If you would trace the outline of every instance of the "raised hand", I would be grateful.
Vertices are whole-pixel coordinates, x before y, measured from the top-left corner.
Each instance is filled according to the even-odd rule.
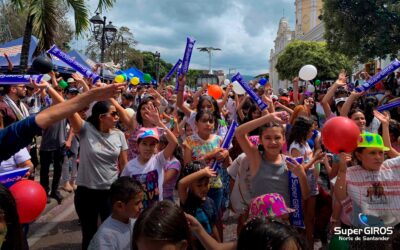
[[[77,73],[73,73],[71,76],[75,81],[79,82],[83,81],[83,79],[82,75],[81,75]]]
[[[305,177],[306,175],[305,171],[302,165],[301,165],[294,159],[290,157],[287,157],[286,160],[286,164],[288,168],[293,174],[300,178],[301,177]]]
[[[212,170],[211,168],[207,166],[208,167],[203,168],[205,169],[200,170],[205,177],[213,177],[217,175],[216,171]]]
[[[289,118],[289,116],[287,112],[285,111],[281,111],[283,112],[276,112],[268,114],[272,122],[278,122],[276,123],[286,124],[288,122]]]
[[[384,113],[383,115],[381,112],[380,112],[376,110],[373,111],[375,117],[382,123],[382,125],[388,126],[390,122],[390,117],[389,113],[385,112]]]

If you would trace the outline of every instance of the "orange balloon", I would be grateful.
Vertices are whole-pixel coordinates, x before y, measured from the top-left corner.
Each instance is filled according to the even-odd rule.
[[[223,92],[221,87],[218,85],[209,85],[208,88],[208,95],[213,97],[214,99],[218,99],[222,97]]]

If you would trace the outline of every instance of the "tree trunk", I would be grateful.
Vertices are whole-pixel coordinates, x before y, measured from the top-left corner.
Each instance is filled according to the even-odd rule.
[[[22,73],[26,73],[28,69],[29,50],[31,41],[31,38],[33,26],[33,17],[31,14],[27,19],[25,28],[22,46],[20,60],[20,72]]]

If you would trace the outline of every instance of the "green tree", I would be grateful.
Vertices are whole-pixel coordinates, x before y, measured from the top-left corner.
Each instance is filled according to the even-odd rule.
[[[322,19],[325,24],[325,38],[328,44],[328,48],[333,51],[339,51],[344,54],[359,61],[364,62],[377,57],[384,58],[388,55],[395,57],[398,53],[400,49],[400,1],[386,0],[354,0],[350,1],[346,0],[324,0]]]
[[[36,34],[39,40],[39,43],[34,55],[38,55],[42,51],[50,48],[50,46],[54,44],[57,32],[64,32],[56,29],[60,19],[65,12],[57,12],[57,6],[64,3],[68,8],[73,10],[74,16],[75,35],[79,35],[89,27],[88,11],[84,0],[10,0],[11,4],[17,12],[26,11],[27,15],[24,32],[20,66],[23,72],[27,69],[28,55],[32,32]],[[115,0],[98,0],[98,10],[102,10],[104,8],[112,6]]]
[[[113,43],[108,47],[106,47],[104,60],[107,62],[113,61],[115,65],[119,63],[122,67],[126,67],[126,61],[127,55],[131,54],[133,47],[138,43],[134,38],[133,34],[128,27],[122,26],[117,32],[116,37]],[[89,41],[85,54],[95,61],[100,61],[99,56],[101,53],[99,43],[95,38],[92,33],[88,41]]]
[[[13,8],[10,4],[5,4],[0,10],[0,15],[6,19],[9,30],[9,34],[0,34],[0,43],[19,38],[24,35],[24,30],[26,22],[27,14],[27,10],[20,12],[15,12]],[[69,22],[65,16],[61,16],[56,25],[56,30],[61,30],[64,32],[57,32],[55,35],[55,44],[60,48],[65,51],[70,51],[69,44],[72,39],[74,32]],[[62,5],[57,6],[57,12],[65,13],[69,10],[65,4],[60,4]],[[35,36],[37,36],[36,32],[31,33]]]
[[[345,69],[346,71],[351,72],[352,63],[345,55],[338,53],[329,51],[325,42],[299,41],[294,41],[288,45],[279,57],[276,67],[279,74],[279,78],[283,80],[286,79],[291,79],[297,75],[302,66],[309,64],[314,65],[318,70],[317,78],[322,80],[331,79],[335,79],[341,69]]]

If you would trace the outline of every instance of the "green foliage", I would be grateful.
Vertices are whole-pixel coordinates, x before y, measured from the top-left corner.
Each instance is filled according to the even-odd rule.
[[[326,79],[335,79],[341,69],[344,69],[350,73],[352,64],[348,58],[342,54],[328,51],[327,47],[325,42],[299,41],[294,41],[288,45],[279,57],[276,67],[279,74],[279,78],[283,80],[292,78],[298,76],[298,73],[301,67],[307,64],[312,64],[317,68],[318,72],[317,79],[325,80]]]
[[[17,39],[23,36],[26,24],[28,13],[28,9],[25,9],[22,11],[17,12],[10,4],[5,4],[4,8],[0,8],[0,16],[5,16],[8,22],[9,26],[8,25],[10,33],[6,34],[0,33],[0,43],[7,42],[11,40]],[[58,18],[57,23],[52,25],[56,31],[55,36],[54,42],[60,48],[65,51],[70,51],[69,43],[72,39],[74,32],[68,19],[63,15],[61,15],[56,18]],[[68,7],[64,4],[56,6],[56,13],[64,13],[68,11]],[[37,32],[43,32],[40,30],[35,30],[31,33],[36,37],[40,37]]]
[[[324,0],[323,12],[322,19],[325,24],[325,38],[328,44],[328,48],[333,51],[339,51],[346,55],[359,61],[364,62],[377,57],[384,58],[388,55],[395,57],[398,53],[400,49],[400,1],[386,0],[354,0],[350,1],[346,0]]]

